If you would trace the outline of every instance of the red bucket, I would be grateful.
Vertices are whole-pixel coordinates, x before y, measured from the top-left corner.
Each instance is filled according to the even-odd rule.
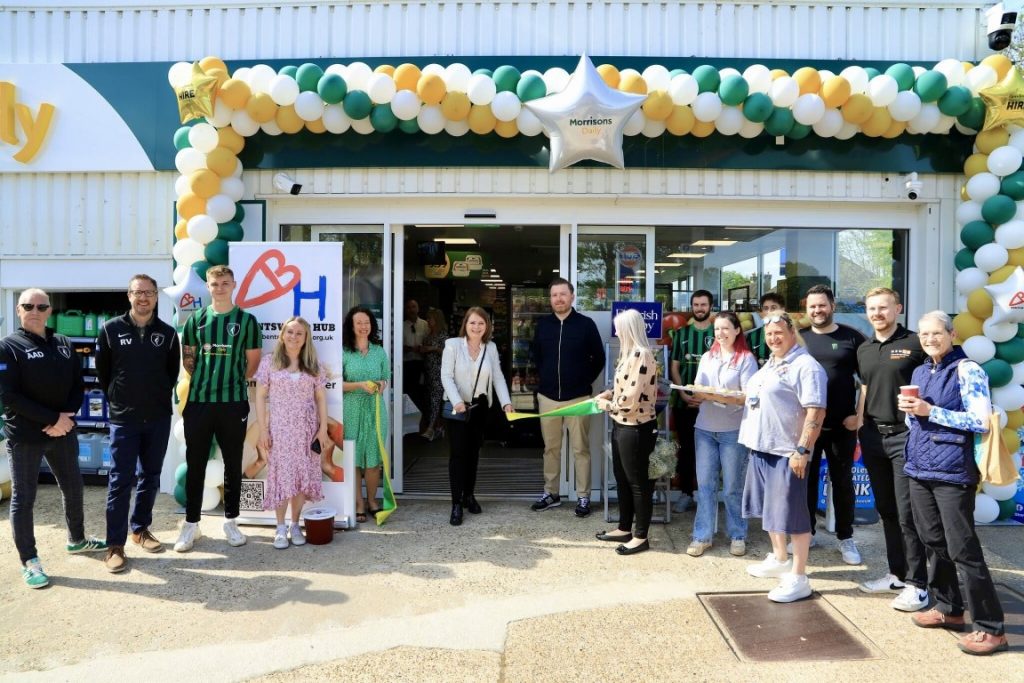
[[[303,515],[306,539],[310,544],[323,545],[331,543],[334,535],[334,523],[336,512],[333,508],[319,506],[304,511]]]

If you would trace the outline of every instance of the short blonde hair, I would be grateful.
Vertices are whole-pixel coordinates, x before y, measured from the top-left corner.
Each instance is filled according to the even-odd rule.
[[[900,295],[894,290],[887,287],[875,287],[868,291],[865,296],[865,301],[873,296],[888,295],[892,297],[896,304],[900,304]]]
[[[234,275],[232,270],[227,265],[216,265],[218,266],[213,266],[207,269],[206,274],[206,280],[208,281],[212,278],[216,278],[226,276],[231,277],[234,281]]]

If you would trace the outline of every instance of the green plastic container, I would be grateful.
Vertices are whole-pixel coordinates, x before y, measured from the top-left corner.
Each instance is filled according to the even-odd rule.
[[[78,310],[68,310],[57,314],[56,331],[57,333],[73,337],[80,337],[85,336],[85,317],[82,311]]]

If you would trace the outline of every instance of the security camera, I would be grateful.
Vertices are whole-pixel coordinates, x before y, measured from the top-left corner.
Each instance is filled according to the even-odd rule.
[[[917,172],[912,172],[907,177],[905,184],[908,200],[917,200],[923,188],[923,184],[919,179]]]
[[[1000,51],[1009,47],[1020,9],[1023,4],[1022,0],[1007,0],[995,5],[986,11],[988,45],[991,50]]]
[[[285,173],[276,173],[273,180],[275,188],[282,192],[287,192],[293,195],[297,195],[301,192],[302,185],[296,182],[292,177]]]

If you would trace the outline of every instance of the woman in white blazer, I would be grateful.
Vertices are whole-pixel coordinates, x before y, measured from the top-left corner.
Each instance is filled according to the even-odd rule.
[[[441,377],[446,400],[450,402],[455,414],[466,419],[447,419],[450,448],[449,473],[452,502],[450,524],[457,526],[462,524],[464,509],[478,515],[482,510],[474,495],[479,453],[482,444],[488,409],[493,389],[505,413],[512,412],[510,395],[500,367],[500,358],[495,344],[491,342],[492,324],[487,312],[479,307],[472,307],[466,313],[458,336],[447,340],[442,354]]]

